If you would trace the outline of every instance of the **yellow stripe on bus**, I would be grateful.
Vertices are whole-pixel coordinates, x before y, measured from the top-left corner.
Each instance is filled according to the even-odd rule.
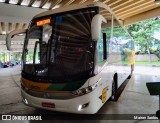
[[[56,91],[52,90],[54,91],[50,90],[47,90],[48,87],[54,84],[48,83],[40,83],[31,81],[26,79],[22,77],[21,80],[24,86],[29,89],[37,91],[46,92],[50,92],[63,93],[67,93],[71,91]]]
[[[46,89],[53,84],[47,83],[41,83],[35,82],[22,78],[21,77],[22,82],[26,88],[28,88],[32,90],[41,91],[46,91],[44,90],[48,91]]]

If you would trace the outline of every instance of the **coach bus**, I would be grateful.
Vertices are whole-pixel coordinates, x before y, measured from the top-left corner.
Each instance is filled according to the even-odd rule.
[[[72,5],[44,12],[35,16],[31,21],[28,29],[24,29],[12,31],[7,37],[6,42],[8,50],[11,50],[11,38],[15,35],[21,33],[25,33],[25,37],[23,49],[22,62],[21,85],[21,95],[22,95],[24,104],[34,107],[44,109],[63,112],[86,114],[94,114],[103,106],[108,99],[114,100],[118,88],[125,80],[130,78],[134,67],[134,45],[133,41],[118,19],[114,15],[107,5],[97,2],[90,3],[83,3],[85,4]]]

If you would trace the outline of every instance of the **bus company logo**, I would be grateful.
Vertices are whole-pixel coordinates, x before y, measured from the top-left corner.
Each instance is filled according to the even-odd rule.
[[[11,115],[2,115],[2,120],[12,120],[11,117]]]

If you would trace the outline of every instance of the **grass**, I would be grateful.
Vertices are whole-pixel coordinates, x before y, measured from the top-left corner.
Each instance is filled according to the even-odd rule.
[[[160,61],[155,62],[143,61],[137,61],[136,60],[135,65],[156,65],[160,66]],[[128,61],[120,61],[122,62],[118,62],[121,64],[128,64]],[[105,61],[97,63],[98,65],[102,65],[107,61]]]
[[[137,61],[136,60],[135,65],[159,65],[160,67],[160,61],[155,62],[143,61]],[[123,64],[128,64],[128,62],[126,61],[123,61],[119,63]]]
[[[160,65],[160,61],[156,62],[150,62],[144,61],[146,62],[140,61],[136,61],[135,64],[138,65]]]

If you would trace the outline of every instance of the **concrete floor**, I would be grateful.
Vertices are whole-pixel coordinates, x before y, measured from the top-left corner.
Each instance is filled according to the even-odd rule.
[[[158,110],[159,106],[159,100],[158,96],[150,96],[148,91],[146,87],[146,82],[160,82],[160,67],[142,66],[136,66],[132,77],[129,82],[118,101],[119,102],[115,102],[109,101],[99,110],[98,114],[154,114]],[[43,114],[55,114],[59,112],[54,112],[43,110],[39,110],[29,107],[25,106],[22,102],[22,99],[20,93],[20,82],[19,84],[20,76],[20,66],[16,66],[12,68],[8,68],[0,69],[0,114],[41,114],[43,111]],[[63,123],[70,122],[68,123],[74,122],[79,123],[77,122],[82,122],[86,123],[90,122],[95,123],[127,123],[137,122],[144,123],[149,123],[153,122],[158,123],[160,122],[157,120],[107,120],[106,121],[104,116],[108,117],[106,116],[108,115],[104,115],[102,119],[101,118],[94,120],[88,120],[90,119],[84,120],[61,120],[59,119],[54,121],[54,123]],[[21,122],[28,123],[34,123],[37,121],[13,121],[16,123],[23,123]],[[59,113],[60,117],[66,115],[65,113]],[[45,123],[48,123],[53,122],[53,120],[51,121],[45,121]],[[0,121],[0,122],[7,123],[10,121]],[[72,117],[76,116],[77,115],[71,114]],[[82,116],[82,119],[86,118]]]

